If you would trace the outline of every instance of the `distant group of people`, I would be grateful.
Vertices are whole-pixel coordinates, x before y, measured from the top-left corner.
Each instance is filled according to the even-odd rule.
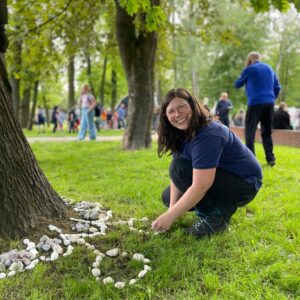
[[[96,131],[100,131],[101,128],[116,129],[126,128],[127,108],[123,102],[116,109],[110,110],[112,109],[107,110],[102,107],[100,103],[97,103],[95,98],[92,93],[89,85],[84,85],[79,98],[78,105],[73,108],[69,111],[67,119],[68,123],[68,132],[78,132],[78,140],[83,140],[88,132],[90,140],[96,140]],[[65,112],[58,106],[54,106],[52,113],[51,121],[53,125],[52,133],[56,133],[57,128],[62,128],[65,117]]]
[[[65,121],[66,115],[66,111],[62,109],[58,106],[54,106],[51,117],[51,122],[53,125],[52,132],[55,133],[56,133],[57,130],[63,131],[63,125]]]
[[[293,129],[291,124],[290,115],[288,111],[288,107],[286,103],[282,101],[278,106],[278,108],[274,108],[273,118],[273,122],[272,129],[286,129],[290,130]],[[233,107],[231,102],[228,98],[228,94],[225,92],[223,92],[216,106],[215,110],[215,114],[214,118],[222,123],[229,128],[230,123],[229,112]],[[246,114],[244,110],[240,109],[236,114],[233,119],[233,125],[238,127],[245,126],[245,120]]]
[[[51,123],[53,123],[53,127],[52,132],[55,133],[57,129],[61,130],[62,132],[63,128],[63,122],[64,124],[66,114],[64,110],[61,110],[59,106],[55,106],[53,109],[51,116]],[[37,113],[35,116],[34,121],[37,126],[38,130],[38,133],[43,133],[45,132],[46,124],[48,121],[45,110],[40,106],[38,109]]]
[[[111,110],[105,110],[100,104],[96,102],[94,95],[92,94],[89,86],[84,84],[79,101],[79,106],[81,110],[80,131],[78,136],[78,140],[84,140],[87,131],[89,132],[89,136],[90,140],[96,139],[96,130],[100,131],[101,128],[105,128],[116,129],[126,128],[127,109],[124,103],[120,104],[117,109]]]

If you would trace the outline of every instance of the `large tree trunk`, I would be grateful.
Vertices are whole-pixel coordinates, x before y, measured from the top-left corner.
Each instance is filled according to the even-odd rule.
[[[133,17],[129,16],[124,9],[120,7],[118,1],[116,1],[117,10],[116,19],[116,26],[117,38],[121,56],[128,84],[129,95],[128,125],[123,138],[123,148],[130,150],[150,147],[151,143],[151,122],[153,107],[153,93],[154,61],[157,42],[157,32],[151,32],[141,33],[137,36]],[[152,1],[152,4],[159,5],[159,1]]]
[[[107,55],[105,55],[103,63],[102,74],[101,82],[100,83],[99,96],[100,102],[103,108],[104,104],[104,99],[105,83],[106,75],[107,59]],[[113,106],[112,109],[114,108]]]
[[[111,109],[114,109],[116,104],[117,98],[117,74],[115,70],[113,69],[111,73],[111,85],[112,89],[111,96]]]
[[[20,123],[22,128],[26,128],[28,124],[29,119],[30,101],[31,91],[31,87],[29,86],[25,88],[23,92],[23,98],[21,108],[20,119]]]
[[[29,145],[23,133],[19,124],[13,114],[12,101],[3,83],[5,80],[1,72],[0,85],[0,235],[3,237],[17,238],[25,235],[28,229],[32,227],[40,218],[63,217],[66,211],[66,206],[60,197],[53,189],[38,165]]]
[[[75,89],[74,85],[75,79],[75,65],[74,56],[70,57],[69,56],[68,71],[68,108],[69,110],[75,106],[76,105],[75,96]]]
[[[39,80],[36,80],[34,84],[34,88],[33,99],[32,104],[31,111],[28,124],[28,130],[32,130],[33,126],[35,113],[36,111],[36,107],[38,99],[38,94]]]

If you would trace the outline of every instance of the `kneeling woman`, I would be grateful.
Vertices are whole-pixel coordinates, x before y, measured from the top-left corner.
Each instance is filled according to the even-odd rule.
[[[189,210],[195,210],[200,219],[186,232],[200,238],[225,229],[231,217],[239,207],[246,205],[254,198],[262,184],[262,170],[257,160],[250,150],[226,127],[220,123],[209,119],[206,111],[190,93],[183,88],[169,90],[162,105],[160,115],[160,122],[158,130],[158,152],[159,156],[171,151],[173,158],[169,171],[171,180],[170,185],[163,192],[162,196],[164,204],[169,207],[167,211],[159,216],[152,224],[152,228],[158,231],[170,229],[175,220]]]

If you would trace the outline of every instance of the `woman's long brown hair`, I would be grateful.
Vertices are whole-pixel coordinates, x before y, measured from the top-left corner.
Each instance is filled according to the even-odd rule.
[[[174,153],[179,153],[181,145],[185,140],[191,140],[196,134],[199,129],[207,126],[209,122],[209,114],[205,108],[198,102],[196,98],[191,95],[188,91],[182,88],[177,88],[169,91],[165,97],[165,99],[161,106],[158,129],[158,155],[159,157],[171,150]],[[183,99],[188,102],[192,110],[192,115],[189,126],[187,130],[180,130],[171,125],[166,115],[166,109],[170,103],[175,97]]]

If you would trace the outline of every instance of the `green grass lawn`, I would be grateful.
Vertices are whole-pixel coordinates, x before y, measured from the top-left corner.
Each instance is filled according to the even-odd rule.
[[[300,201],[300,148],[276,147],[277,164],[273,169],[265,164],[261,145],[257,145],[257,156],[263,167],[264,177],[263,186],[255,200],[245,208],[241,209],[233,216],[229,231],[203,240],[197,240],[184,234],[181,228],[191,225],[195,218],[192,212],[176,221],[170,232],[165,234],[144,236],[121,228],[93,241],[102,252],[116,246],[129,253],[140,252],[152,260],[151,264],[152,270],[134,286],[127,286],[122,291],[95,281],[91,273],[91,266],[94,259],[93,253],[78,245],[73,255],[47,264],[42,262],[32,271],[25,272],[8,279],[0,280],[0,299],[173,299],[300,299],[300,245],[299,241]],[[121,150],[119,141],[98,143],[35,143],[31,145],[42,168],[55,189],[60,194],[78,201],[96,201],[113,210],[115,220],[146,216],[152,220],[165,210],[160,201],[161,190],[168,184],[168,165],[171,157],[157,158],[156,149],[149,150],[125,152]],[[127,280],[136,276],[142,266],[138,263],[116,261],[115,265],[108,262],[100,266],[104,273],[110,272],[121,279]],[[10,245],[15,246],[20,243],[12,241]]]
[[[37,126],[34,126],[32,130],[30,131],[26,129],[23,130],[24,134],[28,137],[69,137],[69,136],[73,137],[77,137],[79,133],[68,133],[68,129],[65,123],[65,126],[64,124],[63,131],[59,130],[56,131],[56,133],[52,133],[53,124],[52,123],[49,127],[45,126],[45,132],[42,132],[42,128],[39,133],[38,130]],[[100,132],[97,132],[97,136],[119,136],[123,135],[124,131],[122,128],[121,130],[115,129],[101,129]]]

